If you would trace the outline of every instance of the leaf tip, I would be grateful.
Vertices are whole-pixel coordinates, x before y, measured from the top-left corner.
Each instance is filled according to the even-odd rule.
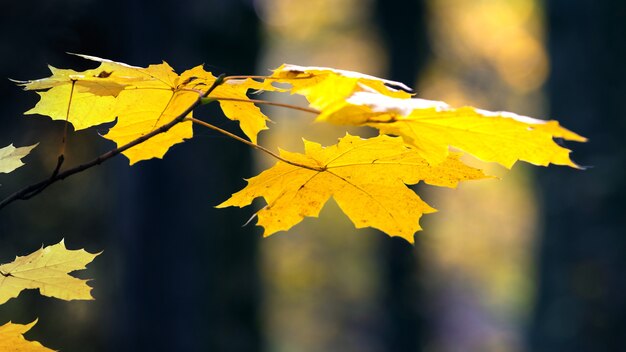
[[[568,165],[575,169],[584,171],[585,170],[590,169],[595,167],[592,165],[580,165],[573,161],[570,162],[572,163]]]

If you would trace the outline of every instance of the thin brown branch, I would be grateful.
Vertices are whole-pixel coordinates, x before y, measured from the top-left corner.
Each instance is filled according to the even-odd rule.
[[[245,99],[222,97],[218,97],[212,96],[209,98],[221,101],[233,101],[247,103],[252,103],[266,105],[282,107],[306,112],[316,114],[320,114],[320,111],[315,109],[298,106],[289,104],[273,102],[264,100],[249,99]]]
[[[49,179],[48,178],[47,183],[42,184],[42,186],[26,194],[20,199],[25,200],[32,198],[41,192],[54,181],[50,180],[52,180],[57,176],[64,161],[64,155],[62,154],[60,155],[59,155],[57,160],[57,164]],[[3,207],[1,206],[0,206],[1,209]]]
[[[59,170],[63,161],[60,156],[54,171],[51,176],[40,182],[27,186],[5,198],[0,203],[0,209],[15,201],[28,199],[40,193],[54,183],[98,165],[129,149],[146,141],[157,135],[164,133],[171,129],[175,125],[183,121],[188,114],[196,107],[201,104],[203,98],[207,96],[218,86],[224,82],[225,75],[220,75],[208,90],[203,94],[199,95],[196,101],[175,118],[168,123],[128,143],[122,146],[109,151],[88,162],[61,172]]]
[[[316,167],[295,162],[286,159],[264,147],[247,140],[232,133],[213,125],[201,120],[190,117],[184,119],[192,122],[214,130],[249,146],[253,148],[261,151],[281,161],[291,165],[315,171],[325,171],[325,168],[320,167]]]
[[[72,101],[75,87],[76,80],[73,79],[71,80],[72,84],[69,97],[68,104],[66,112],[66,116],[65,121],[61,147],[60,156],[64,155],[66,147],[67,141],[68,129],[69,119]]]
[[[269,76],[253,75],[234,75],[232,76],[226,76],[224,79],[224,81],[232,80],[245,79],[249,78],[252,79],[260,79],[264,80],[270,78]]]
[[[53,172],[51,177],[53,177],[57,175],[60,171],[60,169],[65,159],[64,155],[62,154],[60,155],[59,155],[57,160],[57,164]]]
[[[289,78],[281,77],[264,76],[260,75],[241,75],[225,76],[224,81],[230,80],[243,79],[251,78],[252,79],[273,80],[290,80],[309,79],[313,77],[313,75],[311,74],[307,74],[306,76],[294,77]],[[289,82],[284,82],[287,83]]]

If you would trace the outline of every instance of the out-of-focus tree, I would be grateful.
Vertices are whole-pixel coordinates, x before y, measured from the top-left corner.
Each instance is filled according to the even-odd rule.
[[[251,233],[251,227],[232,226],[243,221],[240,213],[227,209],[218,213],[212,208],[245,182],[230,175],[251,175],[249,148],[207,132],[199,132],[194,141],[173,149],[164,160],[146,161],[129,168],[127,160],[121,158],[77,177],[70,183],[59,183],[35,199],[13,205],[0,213],[0,250],[3,258],[25,253],[18,249],[57,242],[62,235],[70,246],[83,246],[93,252],[104,249],[104,254],[93,264],[96,302],[71,302],[64,305],[29,294],[4,305],[0,315],[3,320],[31,321],[39,315],[39,321],[29,335],[65,351],[105,350],[126,351],[148,350],[187,351],[215,350],[224,351],[257,351],[263,348],[258,313],[257,237]],[[177,70],[208,62],[207,70],[217,73],[253,72],[259,47],[258,21],[251,1],[188,0],[155,2],[140,0],[77,1],[67,0],[45,1],[25,0],[4,3],[0,19],[1,76],[19,79],[46,75],[45,64],[83,69],[89,65],[63,53],[74,52],[95,55],[142,66],[166,60]],[[63,123],[20,116],[34,100],[14,98],[20,91],[7,80],[1,83],[4,123],[0,135],[14,135],[25,139],[45,136],[32,160],[32,173],[21,179],[3,178],[3,188],[14,189],[51,171],[63,131]],[[75,165],[111,148],[111,144],[96,140],[91,132],[70,133],[65,165]],[[220,112],[212,110],[207,112],[219,120]],[[212,160],[202,164],[197,160]]]
[[[416,250],[400,240],[392,238],[380,240],[381,262],[384,274],[381,284],[383,306],[387,314],[384,335],[385,348],[389,351],[419,351],[424,343],[423,334],[427,324],[423,293],[419,278],[422,274],[420,262],[416,255]],[[377,0],[376,18],[382,33],[382,43],[388,55],[388,78],[405,82],[415,88],[418,77],[423,70],[430,53],[427,31],[426,4],[425,0],[397,0],[391,1]],[[417,237],[416,246],[421,246],[420,233]]]
[[[575,130],[584,132],[591,142],[584,145],[576,145],[576,159],[580,164],[593,166],[584,172],[559,169],[539,172],[543,201],[544,233],[540,248],[539,267],[540,281],[536,310],[530,336],[532,351],[626,351],[626,276],[624,272],[626,265],[626,151],[623,134],[626,130],[626,65],[626,40],[626,2],[618,0],[610,0],[600,2],[552,0],[548,2],[549,43],[552,71],[549,82],[550,117],[561,120]]]

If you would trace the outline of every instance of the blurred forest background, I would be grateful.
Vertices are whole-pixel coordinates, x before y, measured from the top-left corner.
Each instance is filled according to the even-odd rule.
[[[171,149],[163,160],[144,161],[131,168],[123,156],[55,185],[30,201],[14,203],[0,212],[0,263],[65,238],[68,247],[104,251],[81,277],[93,277],[95,302],[64,302],[26,292],[0,307],[0,323],[40,321],[26,336],[63,351],[481,351],[626,351],[626,174],[626,149],[622,136],[626,129],[626,2],[579,0],[405,0],[160,0],[2,0],[0,19],[0,91],[2,123],[0,145],[41,143],[21,170],[0,177],[0,197],[46,176],[55,165],[64,123],[21,114],[37,102],[36,94],[25,93],[4,78],[33,79],[49,75],[45,65],[86,70],[94,65],[64,52],[84,53],[142,66],[166,60],[179,72],[203,62],[214,74],[265,74],[283,62],[348,69],[402,81],[416,88],[420,97],[552,119],[591,139],[586,145],[570,144],[575,162],[594,167],[584,171],[556,167],[539,168],[519,163],[510,173],[491,165],[481,165],[503,179],[464,184],[456,190],[420,188],[421,195],[441,212],[422,218],[423,231],[416,235],[416,246],[371,230],[356,230],[331,201],[318,220],[308,220],[289,231],[261,240],[259,227],[243,226],[253,209],[214,209],[261,166],[274,162],[222,136],[199,129],[194,139]],[[261,145],[301,151],[301,136],[330,145],[345,129],[313,124],[311,117],[280,109],[264,110],[278,123],[260,136]],[[86,161],[114,146],[96,135],[108,126],[70,134],[66,160],[68,166]],[[211,106],[197,113],[236,133],[238,127]]]

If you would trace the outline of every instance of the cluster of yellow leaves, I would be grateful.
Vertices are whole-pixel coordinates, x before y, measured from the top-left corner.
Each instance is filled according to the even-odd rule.
[[[279,161],[269,169],[248,180],[248,185],[217,207],[246,206],[260,196],[268,203],[256,214],[266,236],[291,228],[307,217],[317,217],[325,203],[332,197],[357,228],[372,227],[412,243],[414,234],[421,229],[419,220],[423,214],[436,211],[407,186],[422,182],[439,187],[456,187],[460,181],[490,178],[480,170],[463,163],[460,158],[464,152],[488,162],[496,162],[510,169],[517,160],[545,166],[552,164],[578,167],[569,157],[570,151],[557,144],[555,138],[582,142],[586,139],[562,127],[555,121],[543,121],[507,112],[492,112],[470,107],[454,108],[442,102],[414,98],[409,87],[404,84],[354,72],[321,67],[281,66],[263,80],[227,78],[223,82],[199,66],[178,74],[165,62],[143,68],[90,56],[78,55],[99,63],[97,68],[81,72],[51,67],[51,76],[43,79],[17,82],[26,89],[37,91],[41,100],[25,114],[39,114],[71,123],[77,131],[106,123],[114,124],[104,136],[122,147],[174,121],[178,122],[170,129],[124,151],[131,164],[151,158],[161,158],[172,146],[192,137],[192,109],[204,101],[218,101],[226,117],[239,123],[250,144],[275,156]],[[303,154],[281,150],[279,156],[257,145],[257,135],[267,128],[268,119],[248,96],[250,90],[270,90],[302,95],[308,100],[310,109],[319,113],[316,120],[337,124],[374,127],[379,130],[380,136],[365,139],[347,134],[334,145],[325,147],[305,139]],[[0,266],[0,305],[17,296],[25,289],[38,289],[42,295],[66,300],[93,299],[86,281],[69,275],[72,271],[81,270],[98,255],[81,250],[68,250],[62,241]],[[23,336],[37,321],[25,325],[8,323],[0,327],[0,350],[31,351],[51,351],[39,343],[25,340]],[[21,159],[37,145],[19,148],[10,145],[0,149],[0,173],[8,173],[23,165]],[[276,84],[289,84],[290,89],[278,88]]]
[[[291,84],[291,94],[303,95],[308,101],[310,107],[320,111],[316,120],[338,124],[375,127],[381,132],[380,136],[366,140],[351,136],[342,137],[337,145],[324,148],[317,144],[305,141],[305,155],[281,151],[281,157],[294,164],[280,161],[270,169],[249,180],[247,187],[219,206],[247,206],[255,197],[263,197],[268,205],[258,212],[258,224],[264,227],[266,236],[281,230],[287,230],[307,216],[317,216],[323,204],[332,195],[357,228],[369,226],[379,229],[391,236],[399,236],[412,243],[414,233],[420,229],[417,222],[421,214],[435,211],[404,185],[421,181],[436,186],[455,187],[459,181],[486,178],[482,172],[462,163],[455,149],[465,152],[485,161],[496,162],[510,169],[517,159],[544,166],[550,163],[577,167],[569,158],[570,151],[558,145],[553,138],[559,138],[583,142],[584,138],[562,127],[555,121],[543,121],[507,112],[491,112],[471,107],[453,108],[442,102],[413,98],[408,87],[403,84],[353,72],[329,68],[283,65],[275,70],[271,78],[274,82]],[[395,135],[401,138],[394,139],[385,135]]]
[[[13,262],[0,265],[0,304],[6,303],[10,299],[18,296],[20,292],[26,289],[38,289],[42,295],[67,300],[92,300],[91,289],[87,284],[87,280],[79,279],[69,275],[71,272],[84,269],[98,254],[91,254],[83,250],[68,250],[62,240],[60,243],[40,249],[28,255],[16,258]],[[52,351],[37,342],[24,340],[23,334],[31,328],[37,321],[25,325],[8,323],[0,327],[0,351]]]
[[[544,121],[508,112],[492,112],[471,107],[453,108],[444,102],[413,98],[406,91],[410,89],[400,83],[351,72],[326,68],[283,65],[276,70],[273,76],[279,82],[289,83],[293,85],[291,92],[305,96],[311,107],[321,110],[316,120],[345,125],[368,126],[376,128],[382,133],[401,136],[407,144],[412,145],[430,164],[437,164],[445,160],[451,146],[485,161],[496,162],[510,169],[517,160],[526,161],[533,164],[546,166],[551,163],[576,167],[569,157],[569,151],[555,143],[553,137],[582,142],[586,139],[560,126],[557,121]]]
[[[463,151],[487,162],[496,162],[510,169],[517,160],[545,166],[552,164],[578,167],[569,157],[570,151],[557,144],[555,138],[583,142],[584,138],[562,127],[555,121],[543,121],[507,112],[492,112],[470,107],[454,108],[442,102],[414,98],[410,88],[401,83],[354,72],[322,67],[306,67],[284,64],[260,82],[249,79],[227,79],[212,91],[207,100],[218,101],[227,118],[239,121],[242,130],[256,148],[258,132],[267,129],[268,119],[247,95],[249,90],[271,90],[302,95],[308,100],[310,110],[318,112],[316,120],[337,124],[374,127],[379,130],[380,136],[368,139],[347,135],[336,144],[325,148],[315,142],[305,141],[305,154],[281,151],[276,165],[248,181],[248,186],[218,206],[246,206],[259,196],[268,203],[257,214],[265,235],[288,229],[308,216],[316,217],[331,195],[357,227],[373,227],[413,243],[413,234],[420,229],[418,221],[422,214],[435,211],[406,186],[421,182],[442,187],[455,187],[459,181],[486,178],[481,170],[465,165],[459,158]],[[94,57],[79,55],[100,63],[98,68],[81,72],[51,68],[52,76],[40,80],[21,82],[25,89],[39,91],[42,100],[27,114],[36,113],[67,121],[79,129],[117,120],[105,137],[122,146],[184,114],[191,116],[191,109],[217,80],[200,66],[177,75],[166,62],[141,68]],[[173,145],[192,137],[191,120],[186,120],[170,130],[124,152],[131,163],[163,155]]]
[[[216,80],[214,76],[199,66],[186,71],[179,75],[165,62],[143,68],[86,55],[78,55],[84,58],[101,63],[97,68],[80,72],[50,67],[52,75],[43,79],[18,82],[25,90],[36,90],[41,98],[37,105],[25,113],[45,115],[55,120],[65,120],[72,124],[76,131],[105,123],[116,121],[115,125],[103,136],[122,146],[166,124],[187,111]],[[176,125],[168,131],[152,138],[124,152],[132,164],[142,160],[163,157],[170,147],[194,136],[191,121],[185,121]],[[252,104],[247,104],[237,101],[225,101],[221,103],[227,117],[240,121],[243,131],[254,142],[258,132],[266,128],[265,122],[267,118]],[[246,94],[247,90],[261,88],[258,82],[250,80],[231,80],[221,85],[215,92],[216,97],[247,99]],[[186,116],[193,117],[190,110]]]

